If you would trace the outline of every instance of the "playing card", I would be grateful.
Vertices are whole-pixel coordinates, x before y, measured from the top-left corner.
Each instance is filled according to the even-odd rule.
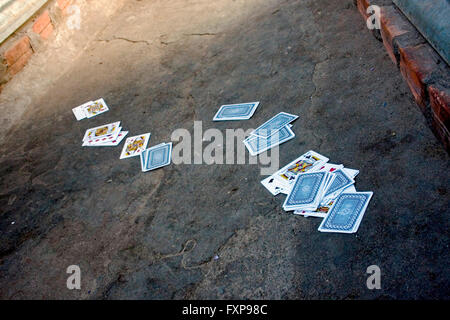
[[[348,168],[343,168],[343,171],[350,177],[354,179],[359,173],[359,170],[352,169]]]
[[[341,193],[327,215],[319,226],[318,230],[322,232],[354,233],[358,230],[360,224],[369,202],[374,192],[354,192],[352,193]]]
[[[298,174],[302,173],[315,171],[322,165],[330,160],[326,157],[313,151],[308,151],[279,170],[272,175],[279,183],[284,186],[283,190],[280,192],[287,194],[291,188]]]
[[[114,138],[105,142],[101,142],[94,144],[88,146],[116,146],[120,144],[121,142],[129,132],[127,131],[120,131],[120,132],[117,137]]]
[[[333,198],[333,194],[334,194],[340,191],[353,184],[354,184],[355,181],[349,176],[347,174],[344,170],[340,169],[338,170],[337,170],[332,174],[334,178],[328,185],[326,189],[326,191],[324,195],[324,198]]]
[[[104,144],[107,144],[117,140],[121,133],[121,127],[119,127],[116,131],[115,129],[115,133],[98,138],[88,139],[84,141],[83,142],[82,146],[104,146]]]
[[[255,156],[274,147],[294,138],[295,136],[294,132],[290,128],[289,126],[286,126],[277,132],[266,138],[261,137],[252,135],[245,139],[244,142],[249,152],[252,156]]]
[[[121,159],[123,159],[133,157],[141,154],[146,148],[151,134],[150,133],[146,133],[144,134],[127,138],[124,145],[120,158]]]
[[[87,116],[85,112],[85,107],[93,103],[93,101],[89,101],[84,104],[72,109],[72,111],[74,114],[77,120],[79,121],[86,118]]]
[[[215,116],[214,115],[213,121],[237,120],[246,120],[251,118],[256,110],[260,102],[252,102],[250,103],[234,104],[226,105],[222,105],[219,109]]]
[[[277,184],[277,181],[272,177],[274,176],[270,176],[261,181],[261,182],[265,188],[275,196],[279,194],[281,192],[282,188],[281,186]]]
[[[267,138],[276,132],[286,127],[286,125],[298,118],[298,116],[283,112],[279,113],[270,119],[251,133],[251,135]]]
[[[142,171],[144,172],[157,169],[170,164],[171,162],[172,142],[168,143],[163,143],[148,149],[144,151],[141,155],[141,161]]]
[[[105,125],[89,129],[85,132],[85,134],[83,138],[83,141],[90,141],[94,139],[98,139],[105,138],[109,136],[117,136],[119,132],[120,122],[119,120],[118,122],[112,123]]]
[[[108,111],[109,109],[105,102],[103,98],[102,98],[84,106],[84,110],[87,118],[91,118],[98,115]]]
[[[337,197],[336,198],[330,199],[322,199],[317,209],[313,211],[299,210],[294,211],[294,214],[298,215],[302,215],[306,217],[316,217],[325,218],[328,213],[331,207],[334,203],[336,201]],[[356,188],[352,185],[350,186],[343,191],[345,192],[356,192]]]
[[[323,171],[321,172],[316,172],[299,174],[296,179],[294,184],[287,197],[283,205],[284,210],[288,211],[300,209],[307,210],[316,210],[318,206],[321,199],[322,190],[328,174],[328,173]]]

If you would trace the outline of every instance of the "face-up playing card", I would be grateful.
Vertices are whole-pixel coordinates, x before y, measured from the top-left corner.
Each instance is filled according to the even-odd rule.
[[[145,150],[141,155],[141,161],[142,171],[144,172],[157,169],[166,166],[170,164],[171,162],[172,143],[163,143]]]
[[[95,139],[99,139],[104,138],[110,136],[117,136],[119,131],[120,123],[120,121],[113,123],[89,129],[85,132],[85,134],[83,138],[83,141],[87,141]]]
[[[336,201],[332,206],[328,214],[324,219],[318,229],[319,231],[324,232],[351,233],[355,233],[358,229],[369,202],[373,194],[372,192],[355,192],[351,193],[343,193],[339,195]]]
[[[294,132],[290,129],[289,124],[267,138],[256,136],[250,136],[244,140],[244,143],[247,148],[252,156],[255,156],[274,147],[294,138],[295,136]]]
[[[246,120],[251,118],[256,110],[260,102],[252,102],[250,103],[235,104],[227,105],[222,105],[219,109],[215,116],[214,115],[213,121],[239,120]]]
[[[77,120],[79,121],[86,118],[87,116],[85,110],[86,106],[91,105],[89,104],[95,103],[92,101],[90,101],[86,103],[77,107],[72,109],[72,111],[74,114]]]
[[[281,184],[285,185],[287,190],[281,192],[286,193],[290,188],[294,182],[298,174],[315,171],[322,165],[330,160],[326,157],[313,151],[309,151],[293,161],[273,174],[276,180],[278,180]]]
[[[275,196],[282,192],[282,188],[279,184],[278,186],[276,179],[271,176],[270,176],[261,181],[261,182],[266,189]]]
[[[85,113],[87,118],[91,118],[98,115],[108,111],[109,109],[105,102],[103,98],[101,98],[89,104],[84,107]]]
[[[124,145],[120,158],[121,159],[123,159],[133,157],[141,154],[146,148],[151,134],[150,133],[146,133],[144,134],[127,138]]]
[[[266,138],[285,127],[285,126],[298,118],[298,116],[283,112],[276,115],[259,127],[252,132],[251,135],[257,136],[261,137]]]
[[[110,134],[102,137],[90,139],[84,140],[82,146],[103,146],[103,144],[110,143],[117,140],[121,133],[121,127],[120,127],[112,134]]]
[[[88,146],[118,146],[128,133],[128,131],[120,131],[120,133],[113,139],[103,142],[96,143],[87,145]]]

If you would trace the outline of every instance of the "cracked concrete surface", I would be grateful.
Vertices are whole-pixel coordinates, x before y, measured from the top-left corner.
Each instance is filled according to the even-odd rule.
[[[127,1],[58,79],[42,73],[41,94],[32,95],[24,115],[12,124],[1,146],[0,173],[0,298],[5,299],[45,298],[68,299],[261,299],[374,299],[449,298],[448,256],[449,156],[429,130],[405,83],[378,41],[371,36],[351,0],[338,1],[286,0]],[[330,157],[331,161],[361,170],[356,183],[357,190],[374,190],[374,195],[357,235],[320,234],[317,230],[320,220],[289,215],[282,210],[283,196],[273,197],[261,186],[258,165],[174,165],[149,173],[141,173],[138,158],[119,160],[121,148],[81,148],[81,138],[87,128],[119,120],[131,135],[151,131],[150,146],[169,140],[174,129],[185,128],[193,132],[193,121],[203,121],[203,129],[254,128],[280,110],[300,115],[294,126],[297,137],[279,148],[281,165],[312,149]],[[244,122],[212,123],[212,119],[220,104],[260,100],[261,104],[252,119]],[[76,122],[70,108],[100,96],[106,99],[111,111],[92,119]],[[66,290],[66,268],[75,263],[82,269],[82,290]],[[382,270],[382,290],[367,290],[365,269],[376,263]],[[27,87],[25,75],[20,83],[13,80],[8,90]]]

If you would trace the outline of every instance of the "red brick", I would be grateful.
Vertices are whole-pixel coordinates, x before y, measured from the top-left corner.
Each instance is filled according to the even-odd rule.
[[[365,19],[366,19],[370,16],[367,15],[367,9],[370,5],[370,1],[368,0],[357,0],[357,6],[359,11],[364,18]]]
[[[393,6],[381,7],[380,27],[381,27],[380,31],[383,43],[392,61],[397,65],[399,64],[398,57],[398,48],[395,47],[394,40],[396,37],[411,31],[412,27],[409,23]]]
[[[5,52],[4,56],[8,66],[11,66],[17,62],[23,55],[27,53],[32,52],[32,50],[29,37],[28,36],[24,36],[13,45],[10,49]]]
[[[450,130],[450,89],[437,84],[433,84],[428,87],[429,94],[431,107],[434,113],[444,125],[449,132]]]
[[[14,75],[21,71],[27,63],[28,61],[31,57],[33,53],[31,50],[20,57],[13,65],[8,67],[8,71],[10,75]]]
[[[63,10],[63,13],[65,13],[65,9],[70,5],[71,1],[72,0],[57,0],[57,4],[59,8],[60,8],[62,12]]]
[[[434,112],[432,109],[432,126],[433,130],[438,138],[439,138],[448,152],[450,152],[450,134],[449,129],[445,125]]]
[[[47,40],[53,32],[54,28],[52,24],[50,23],[40,34],[41,38],[44,38],[42,39]]]
[[[46,10],[43,14],[38,17],[34,23],[32,29],[35,33],[39,34],[51,23],[51,19],[48,10]]]
[[[426,108],[428,93],[426,89],[426,86],[431,76],[432,72],[439,69],[437,62],[440,58],[429,45],[423,44],[415,47],[399,48],[400,58],[400,70],[415,98],[416,102],[422,109],[425,113]]]

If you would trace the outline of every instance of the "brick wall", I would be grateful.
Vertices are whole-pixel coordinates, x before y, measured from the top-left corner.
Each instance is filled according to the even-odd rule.
[[[445,61],[427,42],[409,21],[396,7],[390,0],[354,0],[364,19],[368,18],[366,10],[369,5],[377,5],[381,7],[380,16],[380,27],[379,34],[389,56],[393,62],[399,69],[409,87],[414,98],[427,120],[436,136],[441,140],[448,152],[450,151],[450,68]]]
[[[37,50],[43,50],[47,41],[50,41],[58,29],[65,27],[64,22],[67,15],[67,8],[75,1],[71,0],[54,0],[49,2],[32,17],[18,30],[0,45],[0,93],[2,86],[23,69]]]

